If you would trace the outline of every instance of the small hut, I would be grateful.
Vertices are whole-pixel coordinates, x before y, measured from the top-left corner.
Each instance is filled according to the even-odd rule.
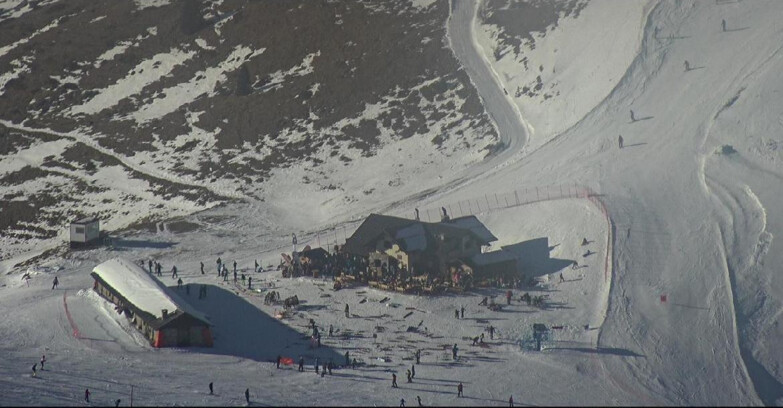
[[[99,219],[95,217],[87,217],[75,221],[70,224],[70,246],[73,248],[90,245],[98,242],[100,235],[100,226]]]

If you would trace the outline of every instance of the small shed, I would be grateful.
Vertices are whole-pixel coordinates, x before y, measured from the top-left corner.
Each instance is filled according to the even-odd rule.
[[[100,223],[98,218],[94,217],[86,217],[72,222],[70,226],[70,241],[71,247],[76,247],[91,244],[97,241],[100,236]]]
[[[94,279],[94,290],[103,297],[115,304],[118,312],[124,312],[139,331],[149,340],[153,347],[163,347],[190,346],[211,347],[213,343],[210,322],[206,316],[192,307],[178,295],[161,283],[146,271],[131,261],[121,258],[116,258],[104,262],[96,266],[91,274]]]

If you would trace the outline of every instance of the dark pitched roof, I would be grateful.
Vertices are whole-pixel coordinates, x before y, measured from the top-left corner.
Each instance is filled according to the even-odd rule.
[[[392,235],[399,229],[419,221],[397,217],[382,215],[372,213],[365,220],[347,240],[344,246],[344,251],[353,254],[357,254],[364,255],[368,251],[367,246],[384,231],[388,231]]]
[[[313,260],[318,261],[325,261],[328,257],[329,253],[324,249],[319,247],[297,253],[301,257],[307,257]]]
[[[472,236],[480,242],[486,244],[497,239],[489,231],[478,219],[473,216],[459,218],[452,222],[427,223],[420,221],[390,216],[375,214],[371,214],[347,240],[344,249],[348,253],[364,255],[372,249],[372,245],[382,234],[386,233],[390,236],[406,251],[413,251],[426,250],[435,239],[440,235],[460,238],[466,236]]]
[[[466,216],[452,219],[446,222],[440,223],[460,228],[467,229],[474,233],[482,242],[484,244],[489,244],[489,243],[497,240],[497,238],[487,229],[485,225],[474,216],[470,215],[471,216]]]

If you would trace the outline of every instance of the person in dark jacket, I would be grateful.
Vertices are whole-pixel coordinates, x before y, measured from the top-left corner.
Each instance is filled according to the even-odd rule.
[[[393,373],[392,376],[392,388],[398,388],[396,376],[397,375]]]
[[[84,397],[86,402],[89,402],[89,398],[91,393],[89,390],[90,389],[85,389]]]
[[[210,395],[213,395],[213,382],[211,382],[210,381],[209,386]]]
[[[246,401],[249,405],[249,388],[246,388],[245,393],[244,392],[246,400]]]

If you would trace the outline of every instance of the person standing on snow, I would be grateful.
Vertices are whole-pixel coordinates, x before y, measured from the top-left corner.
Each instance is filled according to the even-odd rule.
[[[172,279],[176,278],[178,277],[177,273],[177,269],[175,265],[172,268]]]
[[[348,367],[350,365],[349,352],[350,351],[346,351],[345,354],[345,366]]]
[[[177,282],[178,288],[178,289],[182,287],[183,282],[181,278],[179,278]]]
[[[509,399],[509,407],[514,407],[513,395],[511,395]]]
[[[418,406],[421,407],[423,406],[421,400],[420,396],[416,396],[417,402],[418,402]]]
[[[400,407],[405,407],[405,401],[403,397],[400,401]]]
[[[398,388],[396,377],[396,374],[393,373],[392,376],[392,388]]]
[[[618,140],[619,148],[622,149],[623,147],[623,139],[621,135],[618,136]]]
[[[200,270],[202,275],[204,275],[205,274],[203,261],[201,261],[200,264]]]
[[[460,318],[463,319],[464,319],[464,315],[465,309],[463,305],[460,309]]]
[[[44,369],[44,367],[46,360],[45,354],[44,356],[43,354],[40,361],[41,367],[42,372]]]
[[[248,289],[252,289],[252,277],[251,275],[248,279]]]
[[[153,265],[152,260],[148,260],[148,269],[150,274],[153,274]]]
[[[89,390],[90,389],[85,389],[84,397],[86,402],[89,402],[89,398],[91,393]]]
[[[458,385],[457,390],[458,388],[458,397],[463,397],[463,384],[460,382]]]
[[[255,260],[255,269],[254,269],[257,274],[259,268],[259,264],[257,260]]]
[[[345,309],[344,308],[345,312],[345,317],[347,318],[351,317],[349,315],[349,306],[346,302]]]
[[[415,364],[412,364],[411,371],[411,378],[415,378]]]
[[[59,282],[58,278],[56,277],[58,276],[55,276],[53,282],[52,290],[53,290],[58,286]]]
[[[37,363],[34,363],[33,367],[32,365],[32,377],[36,377],[37,375]]]
[[[233,269],[235,276],[237,272],[237,262],[235,259],[233,262]]]
[[[300,372],[304,372],[304,358],[301,356],[300,355],[298,371]]]
[[[249,388],[246,388],[245,393],[244,392],[246,400],[246,401],[249,405]]]
[[[213,382],[211,382],[210,381],[209,386],[210,395],[213,395]]]
[[[452,348],[453,360],[457,360],[458,348],[456,342]]]

